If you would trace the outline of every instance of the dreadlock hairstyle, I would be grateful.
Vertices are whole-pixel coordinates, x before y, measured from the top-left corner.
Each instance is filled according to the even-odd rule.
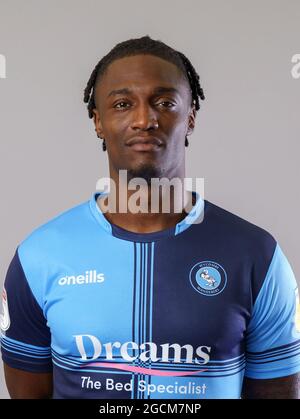
[[[153,40],[147,35],[140,38],[132,39],[119,43],[106,55],[98,62],[91,74],[84,92],[84,103],[87,103],[87,106],[89,118],[93,118],[93,111],[96,107],[95,102],[95,91],[96,85],[111,63],[117,59],[142,54],[153,55],[166,60],[176,65],[182,72],[189,83],[192,97],[192,102],[197,112],[200,108],[199,98],[204,101],[205,97],[199,81],[199,76],[188,58],[182,53],[175,50],[159,40]],[[104,152],[106,148],[104,143],[103,144]],[[188,145],[187,137],[186,139],[186,145]]]

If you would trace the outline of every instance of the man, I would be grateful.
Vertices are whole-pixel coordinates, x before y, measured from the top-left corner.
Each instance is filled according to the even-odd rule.
[[[18,247],[7,273],[3,297],[2,338],[2,352],[8,389],[13,398],[179,398],[297,398],[300,366],[300,333],[296,326],[296,310],[297,286],[291,267],[274,238],[267,232],[201,198],[199,194],[185,192],[183,201],[173,192],[174,201],[168,213],[122,211],[121,206],[132,198],[134,192],[128,188],[128,182],[140,177],[147,183],[141,187],[140,196],[149,210],[152,199],[150,187],[152,178],[185,179],[185,148],[188,144],[187,136],[193,131],[200,100],[205,98],[195,69],[186,57],[163,43],[147,36],[118,44],[96,66],[87,85],[84,98],[99,138],[103,139],[103,150],[108,152],[110,177],[117,193],[95,193],[90,200],[60,215],[34,231]],[[186,196],[192,200],[193,207],[189,213],[184,206]],[[126,181],[118,175],[125,169],[128,176]],[[174,211],[179,202],[181,211]],[[160,193],[159,204],[165,197]]]

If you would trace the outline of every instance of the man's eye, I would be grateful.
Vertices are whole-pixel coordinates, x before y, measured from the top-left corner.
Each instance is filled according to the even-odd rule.
[[[163,101],[158,103],[159,105],[163,104],[163,107],[167,107],[170,108],[174,106],[175,106],[175,104],[171,102],[167,101]]]
[[[126,107],[122,105],[125,105],[123,104],[128,105],[128,103],[123,101],[118,103],[114,106],[114,107],[118,109],[122,108]]]

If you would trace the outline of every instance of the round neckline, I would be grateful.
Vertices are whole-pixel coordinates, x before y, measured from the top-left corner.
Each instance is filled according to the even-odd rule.
[[[196,201],[190,212],[179,222],[175,226],[158,231],[147,233],[140,233],[127,230],[111,222],[106,218],[98,204],[97,201],[100,195],[104,196],[108,194],[108,192],[97,191],[93,193],[90,202],[90,207],[93,214],[102,227],[111,235],[118,238],[135,242],[151,242],[159,240],[163,238],[173,237],[181,233],[191,226],[199,217],[203,217],[204,207],[204,201],[200,195],[196,191],[191,191]]]

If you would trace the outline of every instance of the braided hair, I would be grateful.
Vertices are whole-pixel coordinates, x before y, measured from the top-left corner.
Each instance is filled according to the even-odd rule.
[[[106,55],[101,59],[95,67],[89,79],[86,87],[84,91],[84,103],[87,103],[87,106],[89,118],[93,118],[93,111],[96,107],[95,102],[95,88],[98,81],[105,72],[107,68],[114,60],[134,55],[143,54],[153,55],[166,60],[176,65],[182,72],[189,83],[192,97],[192,102],[194,105],[197,112],[200,108],[199,98],[204,101],[205,97],[199,81],[199,76],[188,58],[182,53],[175,50],[159,40],[153,40],[147,35],[140,38],[132,39],[119,43]]]

